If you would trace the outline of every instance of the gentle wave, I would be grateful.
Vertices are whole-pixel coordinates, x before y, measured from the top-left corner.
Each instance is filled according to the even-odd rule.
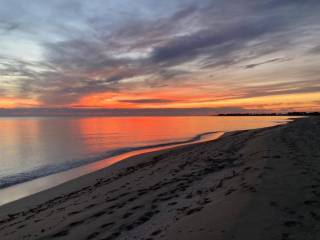
[[[85,165],[91,163],[99,161],[122,154],[134,151],[153,148],[165,147],[173,145],[176,145],[192,143],[201,140],[204,136],[219,132],[206,132],[197,135],[187,140],[171,142],[163,143],[159,144],[142,146],[136,147],[130,147],[122,148],[111,151],[104,152],[98,155],[77,160],[67,162],[58,164],[48,165],[38,168],[32,170],[27,172],[23,172],[4,177],[0,178],[0,189],[2,189],[14,185],[32,180],[38,178],[65,171]]]

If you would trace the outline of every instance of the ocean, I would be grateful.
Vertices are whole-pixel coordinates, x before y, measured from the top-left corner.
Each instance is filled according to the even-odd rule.
[[[157,149],[173,145],[186,144],[205,139],[215,138],[225,132],[273,126],[288,121],[288,117],[239,117],[199,116],[185,116],[181,117],[32,117],[0,118],[0,194],[0,205],[53,186],[65,181],[109,165],[117,161],[108,160],[118,156],[135,152],[141,153],[153,149]],[[70,170],[74,172],[67,177],[60,177],[58,182],[54,177],[47,177],[64,172],[63,176],[67,176]],[[73,171],[78,168],[85,168],[85,171]],[[105,163],[99,165],[101,161]],[[93,168],[92,163],[96,164]]]

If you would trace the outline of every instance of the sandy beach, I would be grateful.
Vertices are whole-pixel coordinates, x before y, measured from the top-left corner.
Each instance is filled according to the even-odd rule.
[[[129,239],[143,239],[148,240],[165,239],[169,240],[176,239],[196,240],[201,239],[259,239],[264,240],[277,239],[281,240],[292,239],[315,240],[320,238],[320,117],[310,117],[296,120],[285,125],[253,130],[231,132],[216,140],[135,156],[107,168],[79,178],[45,191],[0,207],[0,240],[35,239]]]

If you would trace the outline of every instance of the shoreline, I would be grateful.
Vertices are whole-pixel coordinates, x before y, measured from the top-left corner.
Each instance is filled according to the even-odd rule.
[[[189,139],[179,141],[153,145],[149,146],[135,147],[128,151],[96,161],[82,165],[78,167],[44,176],[20,183],[12,185],[8,187],[0,189],[0,207],[10,203],[33,195],[43,191],[49,190],[54,187],[58,186],[67,182],[103,169],[111,166],[121,161],[125,161],[129,158],[147,153],[159,151],[202,142],[214,140],[222,136],[225,132],[218,131],[212,132],[200,133]],[[9,198],[5,199],[7,195]]]
[[[69,162],[64,162],[56,161],[56,159],[48,159],[49,161],[43,161],[45,164],[40,164],[38,168],[25,171],[15,170],[12,168],[12,174],[3,176],[0,180],[2,188],[0,190],[0,206],[4,204],[52,187],[79,176],[84,175],[92,171],[87,171],[86,166],[101,162],[105,162],[106,159],[112,159],[126,155],[132,156],[129,154],[125,154],[134,151],[140,154],[144,152],[143,149],[167,146],[174,147],[179,144],[184,143],[193,142],[201,137],[205,137],[205,139],[210,139],[206,136],[202,135],[213,131],[223,131],[221,132],[240,130],[238,127],[235,127],[229,123],[227,128],[223,126],[210,128],[206,127],[200,133],[195,133],[188,135],[189,137],[179,138],[172,136],[172,140],[168,140],[162,144],[148,145],[147,141],[144,146],[138,147],[130,147],[126,146],[108,151],[101,150],[101,152],[83,158],[79,157]],[[289,120],[286,118],[276,118],[272,120],[268,119],[261,123],[255,123],[254,118],[246,119],[243,124],[243,129],[248,129],[265,127],[276,124],[281,124],[285,121]],[[26,159],[20,158],[16,160],[22,162]],[[89,168],[95,168],[95,165]],[[70,177],[68,176],[68,172],[70,172]],[[64,181],[60,181],[60,179],[64,179]],[[255,126],[250,126],[252,124]]]
[[[135,156],[108,167],[70,181],[53,188],[0,207],[0,239],[163,239],[249,239],[291,239],[285,236],[304,236],[305,227],[313,226],[312,235],[309,229],[310,240],[318,233],[315,217],[305,220],[299,218],[300,211],[314,212],[311,188],[301,188],[302,183],[318,187],[312,169],[320,174],[320,168],[315,161],[320,157],[320,149],[317,148],[320,130],[319,118],[312,117],[300,119],[281,125],[259,129],[232,132],[225,134],[217,140],[193,144]],[[308,190],[307,199],[292,198]],[[309,162],[305,170],[305,158]],[[302,174],[303,170],[310,174]]]
[[[18,173],[15,175],[11,175],[4,177],[0,179],[0,190],[19,184],[23,184],[24,183],[32,180],[49,176],[55,174],[68,171],[77,168],[97,162],[116,157],[141,150],[158,149],[158,148],[173,147],[178,145],[182,145],[195,143],[201,141],[206,136],[221,133],[218,131],[214,132],[208,132],[200,133],[190,138],[183,140],[172,141],[156,144],[150,145],[146,145],[134,147],[127,147],[119,148],[97,154],[94,156],[87,157],[85,160],[81,160],[75,161],[71,164],[66,165],[65,163],[58,165],[50,166],[58,169],[54,170],[50,170],[48,166],[44,166],[40,168],[35,170],[31,170],[28,172]],[[15,180],[11,180],[18,176],[21,178]],[[46,172],[46,174],[38,174],[42,172]]]
[[[179,144],[153,148],[150,148],[132,151],[119,155],[89,164],[73,169],[44,177],[43,178],[35,179],[26,183],[31,183],[38,180],[44,180],[48,177],[58,175],[58,179],[61,175],[67,174],[71,171],[77,170],[81,168],[86,168],[85,172],[78,176],[79,172],[75,174],[75,177],[71,177],[70,180],[64,181],[51,187],[13,201],[0,205],[0,217],[1,215],[1,210],[7,208],[7,205],[13,205],[17,202],[22,201],[29,198],[32,198],[37,195],[41,195],[45,192],[52,192],[50,191],[62,187],[70,182],[77,182],[83,178],[83,180],[91,175],[104,174],[109,171],[106,170],[110,168],[110,172],[118,171],[123,168],[130,167],[140,163],[146,160],[171,151],[182,148],[187,148],[194,145],[200,144],[211,141],[215,141],[222,137],[233,132],[214,132],[218,134],[209,140],[205,139],[201,139],[195,142]],[[0,189],[5,191],[6,189]],[[12,186],[15,187],[15,185]]]

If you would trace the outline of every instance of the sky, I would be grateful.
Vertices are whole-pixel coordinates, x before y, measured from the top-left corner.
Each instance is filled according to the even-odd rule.
[[[161,1],[155,0],[49,0],[0,0],[0,108],[96,108],[119,109],[218,109],[223,112],[238,111],[320,111],[320,0],[314,0],[166,0]]]

